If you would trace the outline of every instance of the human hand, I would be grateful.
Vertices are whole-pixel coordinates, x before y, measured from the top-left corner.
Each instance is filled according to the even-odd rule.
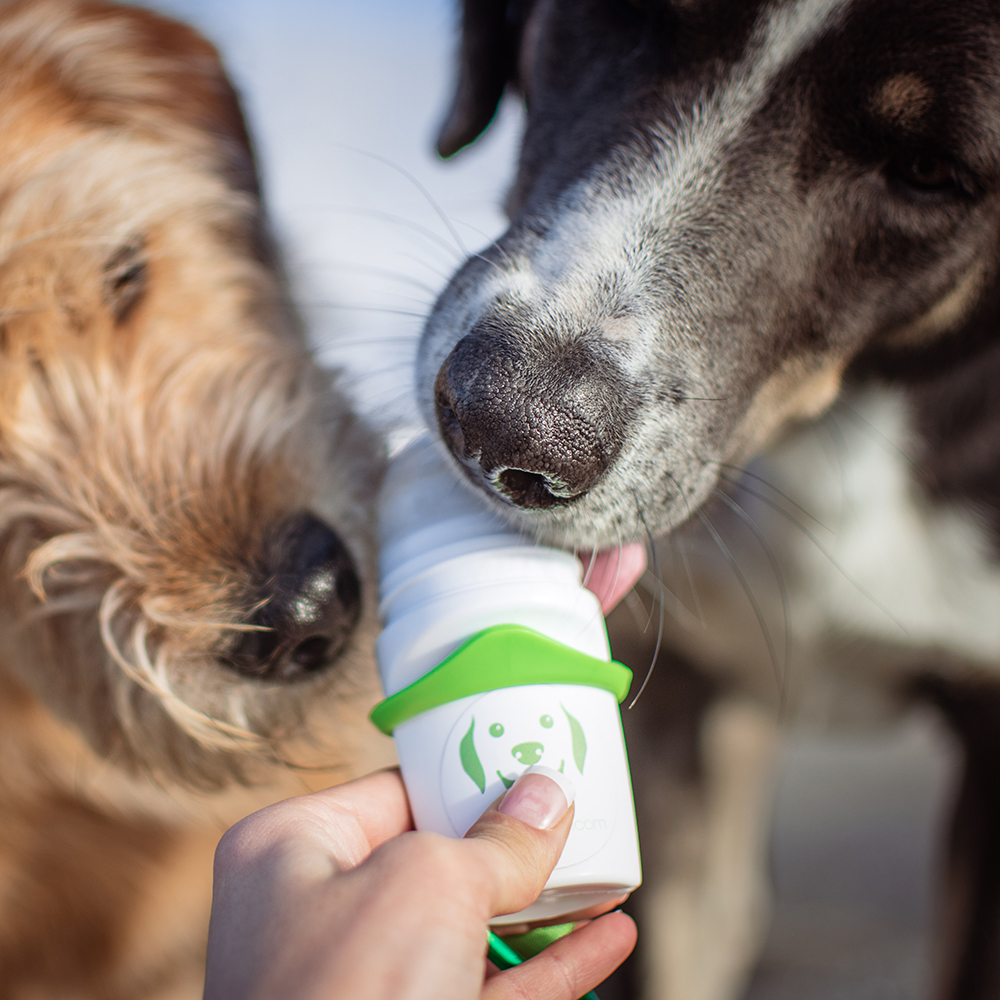
[[[525,775],[458,841],[414,830],[399,772],[387,771],[318,793],[287,800],[247,817],[224,835],[216,854],[214,895],[208,949],[205,1000],[329,1000],[342,997],[354,1000],[512,1000],[528,996],[542,1000],[576,1000],[610,974],[635,946],[635,926],[625,914],[611,913],[585,924],[524,964],[500,973],[486,966],[487,923],[494,917],[521,909],[534,901],[557,862],[574,815],[557,783],[540,774]]]

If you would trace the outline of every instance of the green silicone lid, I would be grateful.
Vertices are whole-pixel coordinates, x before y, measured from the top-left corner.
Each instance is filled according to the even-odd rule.
[[[391,735],[396,726],[419,714],[441,705],[464,697],[509,687],[543,684],[575,684],[601,688],[613,694],[619,702],[624,700],[632,681],[632,672],[621,663],[603,661],[555,641],[527,627],[507,624],[489,627],[477,633],[426,675],[378,704],[370,714],[371,721],[385,734]]]

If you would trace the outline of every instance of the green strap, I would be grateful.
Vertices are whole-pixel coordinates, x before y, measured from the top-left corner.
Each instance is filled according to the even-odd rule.
[[[522,934],[514,935],[507,935],[504,939],[505,943],[510,947],[524,960],[530,959],[539,953],[555,941],[572,932],[576,925],[575,923],[564,923],[542,927],[537,927]]]
[[[505,970],[516,966],[539,953],[547,946],[573,930],[576,925],[571,923],[536,929],[525,934],[501,938],[492,931],[488,932],[488,957],[498,969]],[[580,1000],[599,1000],[597,994],[591,990]]]
[[[516,625],[496,625],[478,632],[425,676],[378,704],[370,714],[371,721],[384,733],[390,735],[398,725],[417,715],[444,704],[469,696],[509,687],[544,684],[575,684],[595,687],[610,691],[620,703],[626,696],[632,681],[632,672],[621,663],[603,661],[555,641],[527,627]]]

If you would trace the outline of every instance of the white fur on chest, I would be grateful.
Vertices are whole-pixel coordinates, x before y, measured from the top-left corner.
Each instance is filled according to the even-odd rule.
[[[816,522],[789,508],[827,552],[778,514],[770,517],[769,532],[782,531],[777,547],[784,553],[794,629],[802,638],[837,634],[910,648],[941,650],[1000,668],[1000,564],[989,551],[988,538],[969,513],[955,506],[930,503],[915,481],[910,457],[913,443],[905,402],[900,395],[881,391],[847,396],[829,415],[773,451],[756,471],[812,515]]]

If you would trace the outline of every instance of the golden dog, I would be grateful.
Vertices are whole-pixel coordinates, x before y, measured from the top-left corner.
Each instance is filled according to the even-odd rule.
[[[188,28],[152,13],[89,0],[24,0],[0,6],[0,524],[3,536],[0,620],[0,998],[54,997],[155,998],[200,996],[213,846],[229,822],[270,800],[358,773],[367,738],[363,712],[374,697],[370,500],[380,473],[379,445],[312,360],[292,311],[263,219],[253,159],[239,105],[212,47]],[[368,766],[385,758],[384,747],[363,758]]]

